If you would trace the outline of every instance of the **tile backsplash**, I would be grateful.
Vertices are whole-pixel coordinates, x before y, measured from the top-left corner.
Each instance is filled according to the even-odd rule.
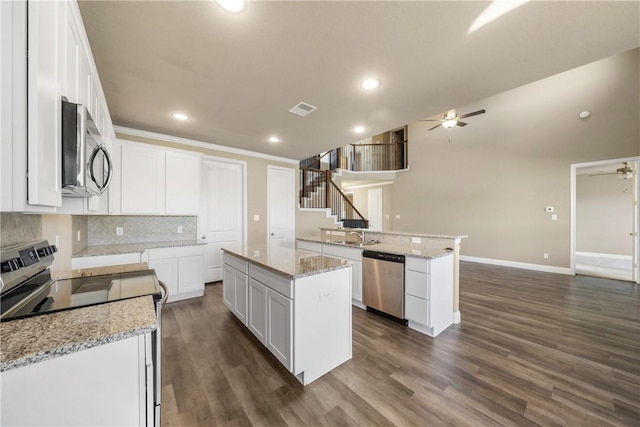
[[[193,240],[197,239],[197,217],[193,216],[87,216],[87,246],[156,242]],[[117,235],[117,228],[122,228],[122,235]],[[181,233],[177,232],[179,227],[183,228]]]
[[[26,243],[42,239],[42,234],[41,215],[37,214],[29,214],[6,212],[0,213],[0,247],[5,247],[20,243]]]

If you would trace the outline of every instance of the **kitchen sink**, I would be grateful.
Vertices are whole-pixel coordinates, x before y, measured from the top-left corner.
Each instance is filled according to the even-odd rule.
[[[358,247],[362,247],[380,243],[380,241],[378,240],[368,240],[364,242],[359,242],[347,241],[344,240],[340,241],[334,241],[331,243]]]

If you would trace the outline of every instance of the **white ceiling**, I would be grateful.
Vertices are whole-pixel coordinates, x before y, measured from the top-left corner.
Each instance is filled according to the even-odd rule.
[[[640,1],[547,1],[527,3],[471,34],[467,32],[474,19],[488,6],[489,2],[425,1],[352,1],[252,1],[241,14],[229,14],[212,1],[79,1],[80,7],[114,124],[295,159],[300,159],[364,138],[351,132],[357,124],[366,127],[365,137],[428,117],[608,56],[640,46]],[[319,108],[304,119],[287,111],[301,100]],[[369,94],[358,87],[361,80],[369,75],[382,79],[382,87]],[[192,117],[188,122],[177,122],[169,116],[178,110]],[[283,140],[276,145],[266,142],[269,135],[277,135]]]

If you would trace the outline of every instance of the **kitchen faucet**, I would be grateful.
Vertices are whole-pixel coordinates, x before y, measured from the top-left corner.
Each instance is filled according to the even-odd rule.
[[[361,233],[353,231],[349,233],[352,234],[354,234],[361,238],[361,243],[364,243],[365,239],[364,234],[364,230],[362,230]]]

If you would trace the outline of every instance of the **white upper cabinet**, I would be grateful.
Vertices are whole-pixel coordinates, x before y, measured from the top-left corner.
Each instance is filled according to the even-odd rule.
[[[0,151],[2,162],[2,177],[0,181],[1,211],[88,213],[92,211],[106,212],[106,195],[100,200],[63,203],[61,187],[61,98],[65,97],[72,102],[86,105],[97,124],[107,147],[111,146],[115,135],[79,9],[75,0],[47,1],[34,1],[17,0],[9,2],[0,2],[2,24],[0,28],[2,91],[0,117],[1,128]]]
[[[187,154],[172,152],[166,152],[166,214],[197,214],[199,205],[200,158],[192,154]]]
[[[127,144],[122,144],[121,149],[120,167],[121,173],[121,214],[164,214],[165,193],[164,189],[165,181],[165,152],[150,146]]]
[[[67,8],[65,3],[57,2],[34,1],[29,3],[28,12],[28,72],[27,83],[28,157],[28,203],[33,205],[60,206],[62,202],[61,183],[61,107],[62,85],[64,78],[64,43],[64,34]]]
[[[114,151],[114,161],[116,165],[116,177],[110,190],[114,195],[119,192],[119,201],[113,202],[112,213],[133,214],[177,215],[197,215],[199,206],[200,154],[176,150],[171,150],[154,145],[124,141],[119,141]],[[116,212],[118,203],[121,208]]]

